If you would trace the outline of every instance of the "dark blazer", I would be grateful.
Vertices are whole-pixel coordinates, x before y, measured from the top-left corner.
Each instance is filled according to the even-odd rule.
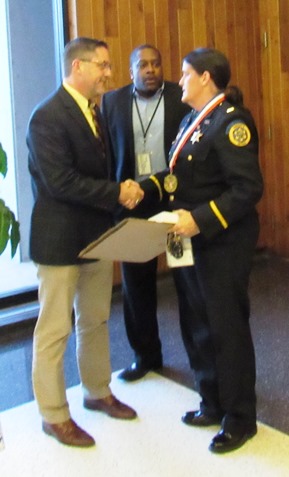
[[[118,89],[104,94],[101,107],[107,131],[108,131],[111,150],[112,162],[112,179],[120,181],[135,177],[135,158],[133,128],[132,120],[133,92],[134,86],[131,84]],[[180,122],[183,118],[191,109],[186,105],[181,102],[182,90],[176,83],[165,81],[164,86],[164,136],[165,154],[167,159],[171,145],[177,134]],[[138,215],[142,216],[142,203],[133,212],[123,211],[121,215]],[[144,215],[151,215],[149,211]]]
[[[32,179],[32,186],[35,203],[32,212],[30,242],[30,253],[32,260],[40,264],[57,265],[66,265],[79,263],[78,255],[81,250],[110,227],[112,223],[112,213],[118,202],[120,189],[118,184],[110,181],[110,159],[107,146],[107,154],[104,155],[99,141],[95,137],[85,117],[77,104],[68,92],[61,86],[58,91],[36,107],[30,119],[27,134],[27,143],[29,151],[29,169]],[[109,139],[105,137],[106,147]]]

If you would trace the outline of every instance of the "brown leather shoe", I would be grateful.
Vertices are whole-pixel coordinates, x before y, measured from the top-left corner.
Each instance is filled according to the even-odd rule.
[[[133,419],[137,417],[137,414],[132,408],[121,402],[112,394],[102,399],[89,399],[85,398],[83,403],[85,408],[92,410],[102,411],[111,417],[122,419]]]
[[[45,433],[55,438],[60,442],[64,444],[72,446],[85,447],[89,447],[95,445],[94,439],[87,433],[83,430],[71,419],[64,422],[56,424],[52,424],[44,421],[42,425],[42,428]]]

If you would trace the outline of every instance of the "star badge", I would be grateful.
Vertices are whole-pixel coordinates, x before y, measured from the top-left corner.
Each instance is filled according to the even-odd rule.
[[[190,140],[192,144],[197,143],[195,142],[200,142],[200,138],[204,135],[203,134],[200,130],[195,130]]]

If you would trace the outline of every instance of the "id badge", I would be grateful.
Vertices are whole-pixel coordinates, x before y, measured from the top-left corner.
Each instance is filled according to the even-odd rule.
[[[151,173],[151,163],[150,154],[148,153],[141,153],[137,155],[137,160],[138,172],[139,176],[146,175],[150,175]]]
[[[179,267],[190,266],[194,265],[194,258],[192,246],[191,239],[178,236],[173,237],[174,234],[169,234],[167,243],[166,252],[167,264],[169,268]]]

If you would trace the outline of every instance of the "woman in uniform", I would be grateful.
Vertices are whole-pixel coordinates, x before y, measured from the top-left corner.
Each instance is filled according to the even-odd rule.
[[[219,424],[220,430],[211,441],[209,449],[216,453],[228,452],[241,446],[256,433],[255,357],[249,322],[250,310],[248,292],[249,277],[259,231],[258,215],[255,207],[262,195],[263,184],[258,161],[258,135],[251,113],[242,106],[240,90],[234,86],[226,96],[226,91],[231,75],[229,62],[223,53],[211,48],[200,48],[189,53],[183,60],[182,75],[179,83],[182,88],[182,102],[189,104],[193,110],[181,123],[179,133],[170,151],[170,169],[157,174],[142,183],[146,200],[162,200],[167,196],[169,208],[178,214],[178,221],[171,231],[169,249],[179,258],[182,254],[178,237],[191,237],[195,265],[176,267],[173,271],[178,297],[182,335],[201,398],[200,409],[187,412],[182,418],[184,423],[194,426],[209,426]]]

